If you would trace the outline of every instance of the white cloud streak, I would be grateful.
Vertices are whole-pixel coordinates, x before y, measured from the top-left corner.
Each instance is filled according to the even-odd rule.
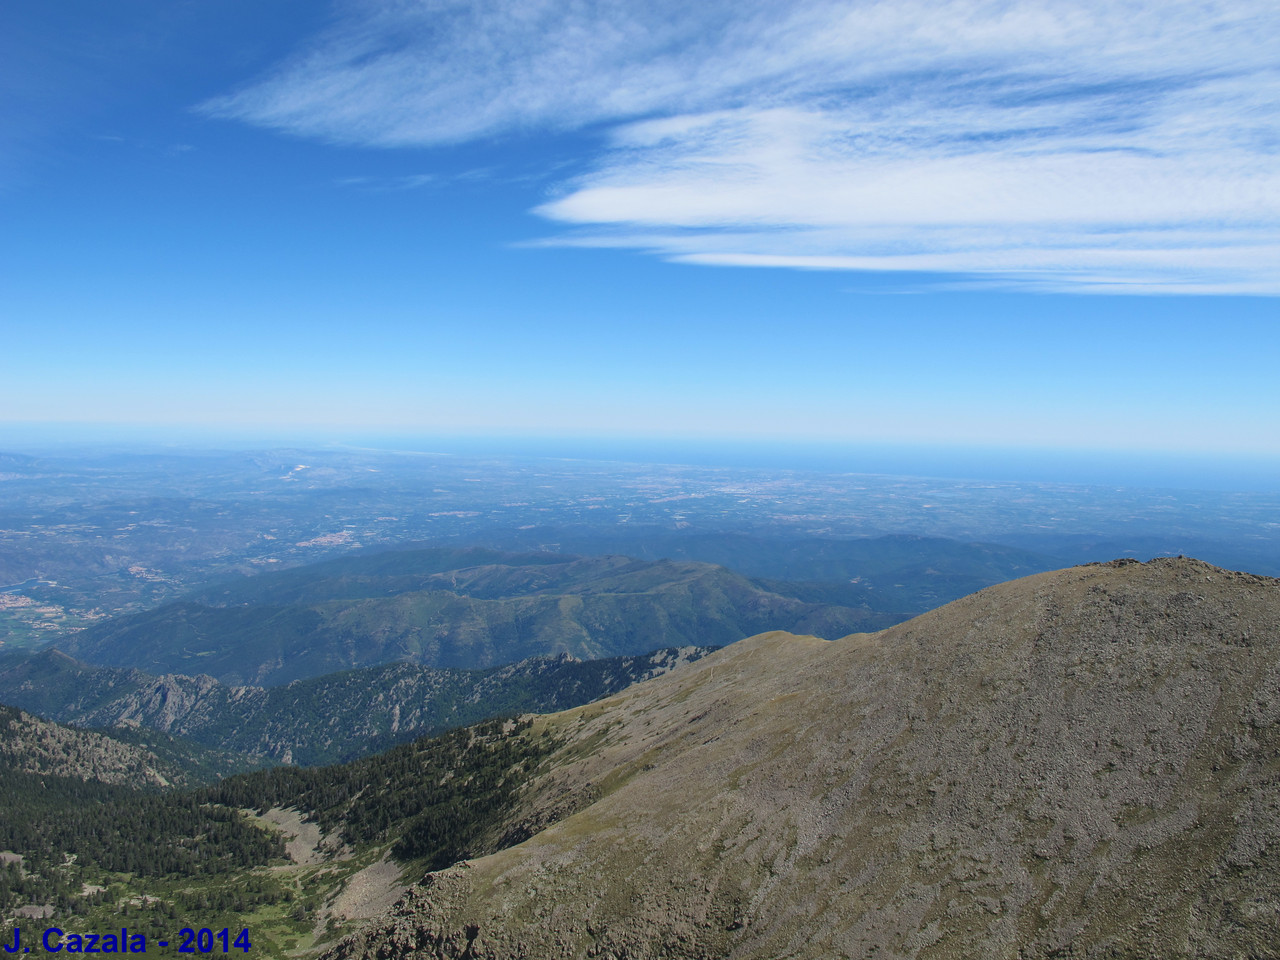
[[[309,137],[376,146],[431,146],[540,130],[604,129],[606,140],[589,173],[567,184],[539,212],[569,229],[554,242],[632,247],[699,264],[946,272],[1056,289],[1280,294],[1280,9],[1270,0],[1215,0],[1001,2],[997,0],[675,3],[616,0],[511,0],[505,3],[387,0],[351,4],[334,28],[268,78],[204,106],[207,111]]]

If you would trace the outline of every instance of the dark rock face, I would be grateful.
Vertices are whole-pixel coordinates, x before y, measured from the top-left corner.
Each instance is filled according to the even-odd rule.
[[[549,825],[519,845],[431,876],[382,917],[329,952],[331,957],[994,957],[1280,957],[1280,582],[1179,559],[1084,566],[996,586],[888,630],[828,643],[782,634],[761,635],[603,702],[539,721],[567,739],[556,765],[527,793],[519,819]]]

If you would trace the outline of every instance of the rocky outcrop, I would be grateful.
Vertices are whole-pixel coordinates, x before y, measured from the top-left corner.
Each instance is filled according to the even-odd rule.
[[[996,586],[888,630],[827,642],[777,633],[758,636],[602,702],[538,720],[566,740],[551,771],[533,785],[517,817],[546,827],[516,846],[427,877],[384,915],[328,952],[327,957],[533,958],[1020,957],[1276,957],[1280,940],[1280,582],[1179,559],[1083,566]]]
[[[102,725],[145,726],[168,733],[185,734],[217,721],[226,711],[230,703],[237,702],[250,709],[260,706],[265,699],[265,692],[259,688],[226,688],[212,677],[205,675],[190,676],[166,675],[147,679],[137,691],[77,718],[83,723],[94,726]]]
[[[90,727],[144,727],[187,738],[212,749],[234,751],[253,759],[314,765],[376,751],[399,741],[473,723],[497,714],[564,709],[614,693],[634,683],[655,677],[707,654],[711,648],[687,646],[598,661],[580,661],[566,655],[534,659],[481,671],[443,670],[402,662],[335,674],[273,688],[227,686],[206,675],[153,677],[139,671],[84,665],[54,650],[0,664],[0,683],[17,706],[38,712],[49,711],[57,720]]]

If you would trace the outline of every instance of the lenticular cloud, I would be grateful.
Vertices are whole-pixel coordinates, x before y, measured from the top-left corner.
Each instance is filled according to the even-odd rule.
[[[514,2],[500,5],[443,1],[353,4],[335,27],[266,78],[204,105],[205,111],[307,137],[372,146],[429,146],[531,131],[602,127],[609,133],[587,173],[538,210],[565,230],[550,242],[632,247],[695,263],[820,269],[925,271],[1061,289],[1280,293],[1280,11],[1271,2],[955,2],[733,3]]]

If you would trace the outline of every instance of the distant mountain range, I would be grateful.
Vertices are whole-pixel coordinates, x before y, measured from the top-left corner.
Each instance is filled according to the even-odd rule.
[[[908,615],[864,604],[842,605],[838,589],[753,581],[726,568],[704,563],[465,550],[428,549],[358,555],[227,583],[150,611],[101,623],[59,641],[59,647],[77,659],[100,665],[137,668],[155,674],[207,674],[228,685],[275,685],[350,669],[401,661],[436,667],[473,669],[562,654],[588,659],[640,654],[664,647],[722,645],[763,630],[782,629],[828,637],[882,628]]]
[[[560,531],[535,530],[535,544],[555,540],[557,549],[580,554],[620,554],[646,560],[668,559],[710,563],[725,566],[765,586],[784,580],[783,592],[796,596],[836,596],[840,599],[820,601],[912,614],[923,612],[996,583],[1061,567],[1064,560],[1028,549],[989,543],[964,542],[942,537],[899,534],[836,538],[819,536],[786,537],[739,533],[631,529],[625,533],[571,528]],[[510,542],[521,542],[518,535],[506,534]]]
[[[919,602],[930,591],[987,583],[1033,561],[1011,550],[922,538],[890,537],[846,543],[818,542],[807,560],[800,544],[774,544],[771,553],[750,537],[688,537],[678,544],[707,553],[739,554],[753,569],[794,571],[820,578],[804,582],[752,579],[710,563],[438,547],[365,553],[224,582],[157,609],[100,623],[59,643],[79,659],[56,650],[0,657],[0,680],[8,702],[54,719],[83,726],[150,728],[239,756],[239,763],[328,763],[366,754],[413,737],[503,714],[563,709],[596,699],[743,636],[778,628],[830,637],[882,628],[908,615],[872,605],[885,593]],[[867,575],[837,579],[854,567]]]

